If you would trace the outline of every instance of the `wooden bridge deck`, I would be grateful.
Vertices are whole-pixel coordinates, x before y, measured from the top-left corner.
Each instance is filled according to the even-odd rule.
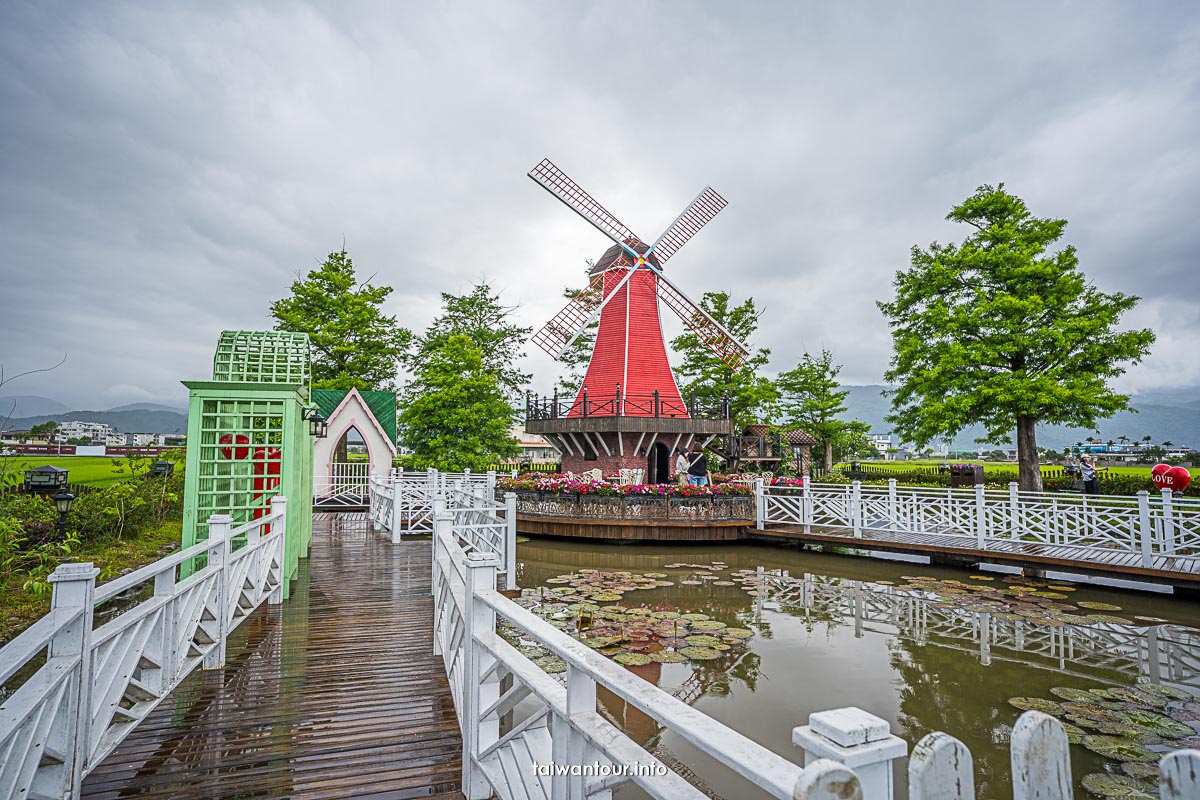
[[[1200,558],[1155,557],[1152,568],[1143,566],[1139,555],[1113,549],[1060,546],[1029,542],[988,542],[988,550],[981,551],[971,546],[971,540],[965,537],[927,533],[914,533],[863,528],[861,538],[855,538],[852,528],[793,524],[770,524],[762,531],[749,526],[745,532],[752,537],[791,540],[820,545],[830,545],[932,556],[951,556],[960,560],[1008,564],[1025,568],[1061,570],[1137,580],[1148,580],[1183,588],[1200,588]]]
[[[426,540],[393,545],[371,533],[364,514],[316,514],[311,557],[302,563],[289,600],[281,606],[263,606],[231,636],[225,669],[193,673],[84,781],[85,798],[275,798],[400,800],[410,798],[459,798],[461,740],[448,685],[440,661],[432,654],[431,548]]]

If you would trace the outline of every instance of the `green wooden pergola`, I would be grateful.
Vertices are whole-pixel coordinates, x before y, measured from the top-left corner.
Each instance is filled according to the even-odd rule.
[[[302,412],[309,405],[311,365],[308,334],[272,331],[226,331],[221,334],[215,354],[212,381],[183,381],[189,392],[189,403],[183,532],[184,548],[207,538],[207,519],[214,514],[230,514],[235,527],[269,514],[271,497],[281,494],[288,499],[285,551],[285,574],[289,580],[296,576],[299,558],[307,556],[312,533],[313,442]]]

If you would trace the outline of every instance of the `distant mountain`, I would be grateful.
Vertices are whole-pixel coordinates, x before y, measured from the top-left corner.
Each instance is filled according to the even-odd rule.
[[[63,422],[72,420],[98,422],[110,425],[115,431],[126,433],[182,434],[187,432],[187,414],[176,411],[144,410],[112,410],[110,411],[71,411],[64,414],[37,415],[12,419],[5,428],[9,430],[26,430],[36,425],[49,421]]]
[[[1103,440],[1118,440],[1122,434],[1135,442],[1148,434],[1156,445],[1168,440],[1178,446],[1200,447],[1200,400],[1195,389],[1146,393],[1132,398],[1138,413],[1123,412],[1100,422],[1099,429]],[[873,433],[888,433],[892,428],[885,418],[890,409],[890,400],[879,393],[889,387],[879,385],[842,386],[850,391],[846,401],[848,409],[846,417],[869,423]],[[1060,449],[1094,435],[1094,430],[1040,425],[1037,432],[1039,446]],[[971,426],[960,433],[951,445],[953,449],[974,449],[979,446],[974,440],[985,435],[982,426]],[[1168,401],[1153,404],[1149,400]]]
[[[107,409],[110,412],[139,411],[160,411],[186,414],[186,408],[176,407],[160,404],[159,403],[133,403]]]
[[[0,397],[0,419],[10,416],[21,417],[67,413],[71,410],[68,406],[46,397],[30,395]]]

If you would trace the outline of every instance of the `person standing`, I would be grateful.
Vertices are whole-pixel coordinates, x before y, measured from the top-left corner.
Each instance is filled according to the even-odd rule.
[[[677,484],[682,486],[688,484],[688,476],[689,460],[686,454],[681,450],[678,454],[675,461],[675,475]]]
[[[707,460],[705,452],[702,448],[697,446],[693,450],[689,458],[689,462],[687,471],[689,485],[702,486],[707,485],[708,477]]]
[[[1099,489],[1098,472],[1107,470],[1107,467],[1097,467],[1093,465],[1091,455],[1085,454],[1080,457],[1080,464],[1081,476],[1084,486],[1084,494],[1093,494],[1097,495],[1100,493]]]

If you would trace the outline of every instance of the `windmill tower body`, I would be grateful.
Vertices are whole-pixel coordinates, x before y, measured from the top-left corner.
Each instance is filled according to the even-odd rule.
[[[533,341],[555,357],[561,357],[595,320],[599,322],[593,351],[581,388],[575,398],[528,397],[525,431],[545,437],[562,453],[562,470],[581,473],[598,467],[607,476],[621,469],[642,470],[644,483],[663,483],[673,479],[676,454],[732,434],[727,400],[707,409],[684,401],[669,365],[658,309],[664,304],[735,370],[743,363],[748,351],[662,274],[663,264],[727,204],[715,191],[707,187],[654,243],[649,246],[549,161],[544,160],[529,173],[534,180],[614,242],[591,271],[591,283],[533,337]]]

